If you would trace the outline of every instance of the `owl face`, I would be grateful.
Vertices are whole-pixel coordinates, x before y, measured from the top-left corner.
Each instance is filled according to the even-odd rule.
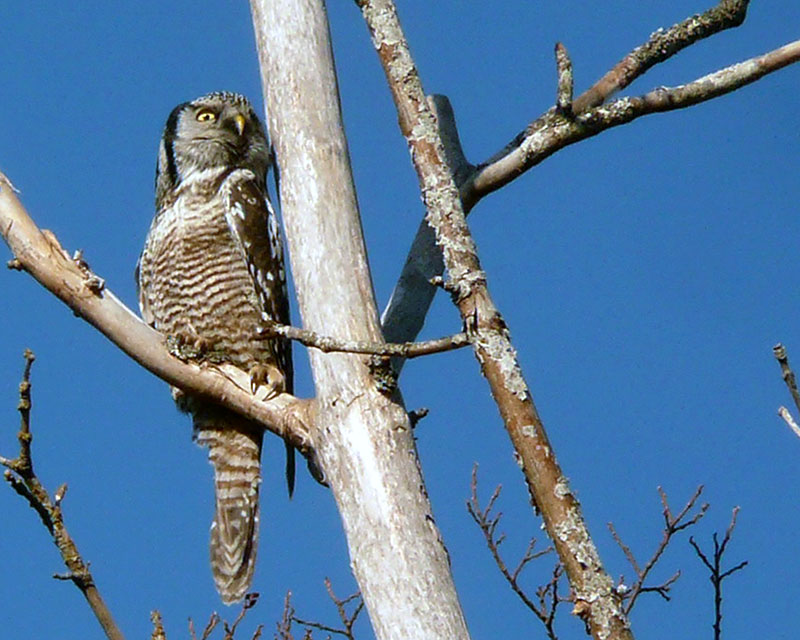
[[[267,140],[262,125],[249,101],[242,95],[226,92],[216,92],[176,106],[167,120],[160,147],[156,179],[156,199],[158,205],[183,182],[196,173],[221,168],[248,168],[260,179],[264,179],[269,163],[269,152]]]

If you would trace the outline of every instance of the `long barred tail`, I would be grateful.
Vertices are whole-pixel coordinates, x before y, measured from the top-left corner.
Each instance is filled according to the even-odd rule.
[[[216,504],[214,520],[211,526],[210,561],[216,587],[224,603],[228,604],[241,600],[251,586],[258,546],[260,462],[262,435],[235,426],[236,418],[232,420],[233,424],[221,424],[220,420],[198,420],[195,415],[195,436],[198,443],[209,448],[209,459],[214,467]]]

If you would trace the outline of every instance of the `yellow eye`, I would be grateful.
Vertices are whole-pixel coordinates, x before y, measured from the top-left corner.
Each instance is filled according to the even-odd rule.
[[[196,120],[202,122],[211,122],[215,120],[217,116],[214,112],[209,109],[204,109],[199,111],[196,116]]]

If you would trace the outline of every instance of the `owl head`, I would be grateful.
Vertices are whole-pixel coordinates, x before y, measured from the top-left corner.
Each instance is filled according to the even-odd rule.
[[[249,101],[243,95],[227,92],[215,92],[176,106],[167,119],[160,146],[156,178],[156,203],[159,207],[177,187],[194,173],[217,168],[248,168],[260,179],[265,180],[270,160],[268,142],[261,123]]]

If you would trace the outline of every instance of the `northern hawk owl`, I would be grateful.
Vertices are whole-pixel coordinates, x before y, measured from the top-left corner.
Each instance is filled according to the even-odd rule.
[[[156,177],[156,212],[137,267],[139,301],[143,319],[167,337],[169,344],[191,348],[196,358],[233,365],[249,373],[255,382],[267,380],[276,392],[292,392],[291,346],[281,339],[260,339],[257,332],[264,319],[288,324],[289,311],[282,245],[276,217],[268,198],[265,178],[270,165],[270,152],[265,132],[252,106],[243,95],[218,91],[179,105],[169,114],[160,144]],[[263,429],[226,409],[172,389],[179,408],[192,414],[195,441],[208,447],[215,478],[215,516],[211,527],[210,560],[216,586],[225,604],[242,599],[252,582],[258,540],[260,464]],[[287,472],[291,492],[294,475],[293,449],[287,443]]]

